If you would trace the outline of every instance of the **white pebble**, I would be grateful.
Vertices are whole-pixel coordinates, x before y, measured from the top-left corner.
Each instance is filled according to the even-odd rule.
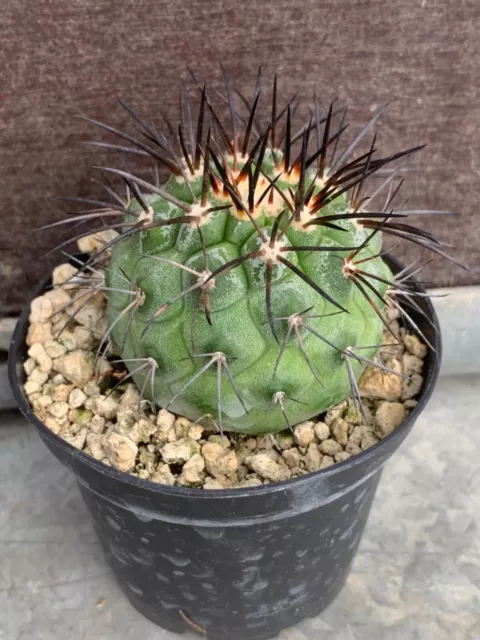
[[[90,450],[93,457],[98,460],[101,460],[106,457],[105,450],[102,443],[103,439],[102,435],[95,433],[88,433],[86,440],[88,446]]]
[[[220,478],[233,475],[238,469],[239,464],[237,456],[235,452],[223,446],[217,442],[207,442],[202,447],[202,454],[205,460],[207,471],[216,478]]]
[[[201,425],[192,423],[188,431],[187,436],[192,439],[198,441],[202,438],[204,430],[204,429]]]
[[[97,415],[93,415],[92,419],[90,423],[89,427],[92,433],[98,434],[102,434],[104,432],[106,424],[106,419],[102,416]]]
[[[195,452],[192,448],[190,443],[184,439],[182,439],[175,442],[171,442],[164,445],[161,449],[161,453],[164,461],[169,464],[184,464]]]
[[[68,400],[69,406],[73,409],[81,407],[86,402],[87,398],[86,394],[79,388],[75,388],[69,393]]]
[[[45,409],[50,405],[53,403],[53,399],[50,397],[51,396],[38,394],[38,397],[34,398],[30,397],[31,402],[35,409]]]
[[[192,423],[187,418],[180,416],[175,421],[174,427],[177,438],[185,438],[188,434],[189,429]]]
[[[178,479],[178,484],[182,486],[198,487],[201,486],[205,477],[205,459],[199,454],[194,454],[185,464],[183,467],[182,472]]]
[[[374,432],[377,437],[384,438],[394,431],[394,429],[400,425],[405,416],[405,410],[404,405],[400,403],[382,402],[378,407],[375,416],[375,425]]]
[[[107,420],[111,420],[115,418],[120,405],[116,400],[112,393],[107,396],[99,395],[88,398],[85,403],[85,407],[98,415],[105,417]]]
[[[84,446],[88,432],[88,430],[86,427],[82,427],[75,435],[69,434],[70,433],[61,434],[61,436],[65,441],[69,443],[73,446],[80,450],[82,450]]]
[[[103,438],[103,446],[106,452],[108,458],[112,466],[122,471],[129,471],[133,469],[135,464],[135,460],[138,450],[138,446],[125,436],[113,432]]]
[[[141,443],[148,443],[152,434],[156,432],[156,427],[154,423],[147,419],[143,418],[134,423],[128,435],[136,444]]]
[[[261,477],[269,480],[273,482],[277,482],[288,479],[292,472],[286,467],[280,465],[272,460],[269,456],[264,453],[253,455],[249,466]]]
[[[401,396],[402,392],[402,378],[395,374],[384,371],[372,366],[368,366],[365,370],[360,379],[359,384],[361,395],[366,398],[379,399],[394,401],[398,400]],[[402,374],[402,367],[400,362],[393,358],[389,363],[389,367],[398,374]]]
[[[402,400],[407,400],[412,398],[416,396],[420,392],[423,385],[423,376],[420,374],[413,373],[409,379],[403,380],[402,395]]]
[[[55,402],[48,406],[47,410],[50,415],[55,418],[60,419],[65,418],[69,412],[69,408],[68,403],[63,401],[58,401],[60,402]]]
[[[291,448],[283,451],[282,456],[286,463],[290,468],[295,469],[300,467],[301,455],[297,448]]]
[[[324,469],[328,467],[333,465],[335,462],[333,458],[332,457],[328,455],[324,455],[320,466],[320,469]]]
[[[35,393],[39,393],[42,389],[41,385],[37,382],[29,380],[27,380],[27,381],[24,385],[24,387],[25,393],[29,396]]]
[[[42,386],[47,382],[49,376],[47,375],[49,374],[44,371],[43,371],[38,367],[36,367],[31,373],[29,377],[30,382],[31,381],[36,382]]]
[[[38,364],[42,371],[49,373],[52,368],[52,359],[48,355],[43,345],[36,343],[31,346],[27,354],[34,359]]]
[[[27,345],[31,346],[36,343],[43,344],[48,341],[52,339],[52,335],[51,331],[52,327],[50,323],[45,321],[41,323],[34,323],[30,324],[27,335],[26,341]]]
[[[65,306],[71,303],[71,298],[67,291],[62,288],[57,288],[51,290],[44,294],[45,298],[52,304],[53,312],[56,313],[60,312]]]
[[[54,418],[50,417],[46,417],[44,420],[44,423],[53,433],[58,434],[61,430],[61,426]]]
[[[58,329],[62,331],[55,339],[60,343],[69,351],[74,351],[78,347],[77,343],[76,338],[73,332],[68,329],[61,327]]]
[[[91,331],[86,328],[82,326],[76,326],[73,330],[73,337],[76,344],[76,348],[84,350],[89,350],[94,346],[95,340],[93,335]]]
[[[103,296],[96,296],[90,300],[89,303],[76,313],[75,318],[76,322],[96,334],[98,330],[105,322],[105,313],[103,300]]]
[[[345,401],[329,409],[325,417],[324,421],[329,427],[333,422],[334,420],[340,417],[343,417],[343,415],[347,406],[347,402]]]
[[[314,427],[315,434],[317,438],[320,442],[329,438],[330,436],[330,429],[328,425],[326,423],[322,422],[317,422]]]
[[[27,376],[29,376],[37,366],[36,362],[33,358],[29,357],[23,364],[24,370]]]
[[[100,388],[98,384],[97,384],[95,380],[91,380],[84,384],[82,388],[85,394],[90,397],[93,396],[100,395]]]
[[[85,237],[81,238],[77,241],[77,245],[80,251],[85,253],[89,253],[97,250],[103,246],[107,242],[115,238],[118,234],[115,230],[109,229],[104,231],[97,231]]]
[[[50,339],[45,342],[44,346],[47,353],[51,358],[57,358],[63,356],[67,351],[66,347],[58,342],[54,340]]]
[[[156,472],[151,476],[150,480],[154,482],[171,486],[175,485],[176,481],[175,476],[171,472],[170,468],[168,464],[160,464],[158,467]]]
[[[319,446],[320,451],[328,456],[333,456],[343,450],[342,444],[333,439],[327,439],[322,442]]]
[[[424,359],[426,356],[428,351],[426,346],[420,340],[415,334],[406,334],[403,339],[403,341],[407,349],[412,355],[416,356],[421,359]]]
[[[224,487],[219,480],[213,478],[207,477],[204,483],[203,488],[207,490],[219,490],[224,489]]]
[[[176,418],[175,415],[164,409],[161,409],[157,416],[156,423],[158,429],[154,439],[161,443],[169,442],[173,442],[176,438],[175,430],[174,427]]]
[[[48,390],[50,394],[51,394],[55,401],[67,401],[71,390],[71,385],[64,384],[60,384],[60,385],[53,387],[53,390]]]
[[[52,276],[52,281],[54,285],[61,285],[66,282],[72,280],[77,273],[78,269],[69,263],[63,263],[54,268]],[[75,284],[69,284],[65,285],[64,289],[70,289],[75,287]],[[78,287],[78,281],[77,284]]]
[[[349,425],[346,421],[341,418],[337,418],[331,425],[331,430],[333,435],[338,442],[342,445],[346,445],[348,440],[349,430]]]
[[[317,471],[320,467],[322,460],[322,455],[319,450],[317,445],[315,443],[311,443],[305,456],[305,464],[308,471],[312,472]]]
[[[123,406],[131,406],[137,408],[140,400],[140,394],[135,384],[129,383],[126,386],[124,391],[120,400],[120,404]]]
[[[30,308],[30,314],[29,318],[31,323],[41,323],[49,320],[52,315],[54,311],[52,301],[43,295],[32,300]]]
[[[283,451],[283,450],[287,450],[294,446],[294,439],[291,433],[286,432],[282,432],[273,436],[274,441],[276,446]]]
[[[78,385],[84,384],[94,376],[94,359],[92,354],[79,350],[75,350],[64,355],[54,361],[53,366],[55,370],[63,375],[68,380]]]
[[[307,421],[296,425],[293,429],[294,434],[294,438],[296,442],[299,446],[306,447],[315,440],[314,421]]]
[[[350,453],[346,451],[343,451],[336,454],[335,455],[335,462],[342,462],[348,460],[350,457],[351,459],[351,453]]]

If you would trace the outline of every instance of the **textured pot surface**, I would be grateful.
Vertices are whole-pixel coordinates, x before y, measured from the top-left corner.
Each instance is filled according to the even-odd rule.
[[[9,368],[12,387],[21,411],[36,428],[53,454],[75,473],[84,499],[91,512],[108,561],[130,601],[148,618],[167,629],[180,632],[191,628],[187,619],[207,631],[209,640],[260,640],[270,638],[305,617],[317,614],[335,597],[345,582],[365,525],[383,465],[407,435],[429,399],[439,371],[441,349],[440,336],[420,313],[413,318],[436,348],[436,354],[429,353],[425,365],[425,383],[418,404],[399,428],[381,442],[347,461],[290,481],[248,489],[209,491],[164,486],[141,480],[106,466],[73,447],[52,432],[33,414],[23,390],[23,363],[27,349],[25,342],[29,312],[28,307],[21,316],[12,340]],[[418,303],[438,329],[436,316],[428,298],[422,298]],[[43,280],[32,296],[39,295],[49,280]],[[389,258],[390,265],[396,272],[402,267]]]

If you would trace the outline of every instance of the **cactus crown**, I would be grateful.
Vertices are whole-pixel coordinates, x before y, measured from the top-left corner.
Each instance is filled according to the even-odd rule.
[[[393,276],[383,259],[381,235],[387,233],[445,256],[441,246],[430,234],[405,223],[405,216],[447,212],[395,210],[392,203],[400,185],[403,164],[420,146],[379,158],[375,135],[364,153],[356,154],[359,143],[364,142],[384,109],[380,109],[345,148],[340,139],[347,128],[345,111],[333,102],[323,110],[314,95],[310,118],[299,128],[295,127],[296,95],[285,105],[278,104],[275,76],[268,122],[260,121],[261,72],[250,100],[234,90],[225,72],[226,95],[216,95],[231,112],[226,125],[218,115],[207,89],[194,79],[199,98],[194,100],[185,82],[180,96],[180,122],[177,129],[167,122],[168,136],[123,103],[138,132],[134,136],[97,121],[90,121],[122,139],[122,144],[91,143],[101,147],[154,159],[154,179],[143,179],[128,169],[101,168],[111,202],[84,200],[96,209],[69,219],[75,222],[96,219],[110,235],[91,255],[83,270],[93,278],[100,267],[105,269],[109,327],[99,349],[113,343],[143,394],[154,403],[196,420],[211,414],[221,428],[252,433],[274,432],[318,414],[351,394],[359,411],[363,410],[356,381],[367,363],[386,368],[376,356],[382,341],[384,304],[396,305],[407,321],[411,319],[392,294],[402,294],[414,306],[408,281],[409,271]],[[159,186],[158,167],[171,172],[166,184]],[[125,183],[126,196],[110,180],[113,176]],[[401,164],[387,170],[386,165],[401,160]]]

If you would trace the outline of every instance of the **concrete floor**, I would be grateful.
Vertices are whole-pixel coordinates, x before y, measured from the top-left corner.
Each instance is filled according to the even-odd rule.
[[[442,377],[432,401],[409,438],[386,468],[361,547],[348,583],[336,601],[321,615],[282,633],[281,640],[480,640],[480,431],[479,427],[480,377]],[[133,609],[115,583],[104,559],[73,478],[49,453],[36,434],[18,414],[0,414],[0,494],[3,500],[0,515],[0,640],[173,640],[178,637],[153,625]],[[197,637],[186,633],[185,640]]]

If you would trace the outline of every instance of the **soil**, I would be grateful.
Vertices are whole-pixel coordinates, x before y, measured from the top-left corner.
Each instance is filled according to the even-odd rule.
[[[363,412],[358,412],[351,397],[323,414],[279,434],[256,437],[233,433],[220,434],[214,420],[208,416],[196,423],[162,409],[154,415],[149,404],[141,399],[138,389],[130,382],[120,383],[127,373],[122,367],[102,357],[95,362],[98,345],[107,327],[105,298],[102,293],[96,294],[82,307],[85,297],[74,300],[83,293],[74,267],[65,263],[53,271],[54,288],[32,301],[28,336],[29,356],[24,365],[26,375],[25,390],[36,416],[58,436],[103,463],[143,479],[174,486],[214,489],[258,486],[295,478],[342,462],[376,444],[398,427],[415,405],[423,383],[422,370],[427,348],[418,337],[400,325],[398,310],[388,307],[385,317],[391,331],[398,338],[399,344],[392,346],[392,333],[385,332],[380,356],[384,365],[397,374],[368,366],[359,382]]]

